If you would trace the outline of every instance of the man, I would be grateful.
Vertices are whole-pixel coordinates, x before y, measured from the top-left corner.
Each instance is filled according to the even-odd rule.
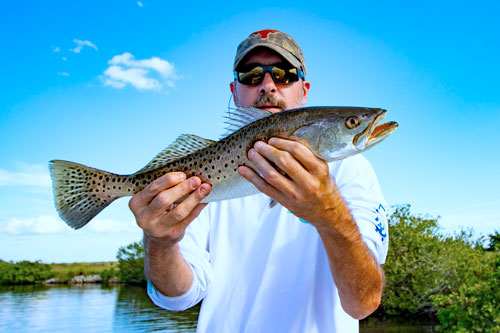
[[[156,305],[173,310],[184,310],[203,300],[198,323],[198,332],[348,332],[358,331],[358,319],[366,317],[378,307],[382,295],[384,276],[381,267],[387,252],[385,205],[375,174],[367,161],[359,155],[329,165],[319,159],[305,146],[295,141],[273,138],[266,142],[257,142],[247,154],[257,170],[240,165],[238,173],[257,187],[263,194],[213,203],[206,210],[200,201],[210,193],[211,187],[196,177],[187,178],[184,173],[169,173],[155,181],[131,199],[130,207],[144,233],[146,255],[145,272],[148,279],[148,294]],[[311,83],[305,81],[306,67],[302,52],[293,38],[279,31],[263,30],[252,34],[239,45],[234,63],[235,79],[230,85],[236,105],[244,107],[254,106],[274,113],[305,105]],[[186,195],[186,199],[170,210],[171,204]],[[269,197],[274,199],[280,204],[269,209]],[[286,175],[277,171],[274,166],[278,166]]]

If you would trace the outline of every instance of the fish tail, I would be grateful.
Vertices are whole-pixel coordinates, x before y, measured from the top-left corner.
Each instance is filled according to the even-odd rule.
[[[49,161],[49,167],[52,180],[55,205],[61,219],[74,229],[78,229],[84,226],[115,199],[122,196],[110,192],[106,193],[105,182],[112,177],[125,177],[96,169],[72,162],[57,160]]]

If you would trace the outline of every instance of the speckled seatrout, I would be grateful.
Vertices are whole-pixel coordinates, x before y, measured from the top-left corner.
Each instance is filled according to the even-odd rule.
[[[247,196],[259,192],[256,188],[237,173],[237,167],[243,165],[254,167],[247,156],[247,152],[257,140],[267,141],[271,137],[290,138],[307,144],[316,156],[326,161],[339,160],[366,150],[381,141],[397,128],[397,123],[391,122],[375,126],[385,115],[387,111],[376,108],[345,107],[305,107],[273,114],[264,110],[253,108],[248,109],[238,108],[228,114],[228,134],[219,141],[204,139],[194,135],[182,135],[143,168],[132,175],[118,175],[88,167],[77,163],[58,160],[50,161],[49,166],[51,174],[56,207],[61,218],[70,226],[76,229],[83,227],[104,208],[117,198],[132,195],[140,191],[152,181],[169,172],[183,172],[190,176],[197,176],[212,185],[212,192],[202,202],[210,202]]]

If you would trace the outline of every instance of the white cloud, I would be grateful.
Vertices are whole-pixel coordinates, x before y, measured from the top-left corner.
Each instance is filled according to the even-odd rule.
[[[60,52],[60,48],[56,46],[57,47],[53,47],[53,52]]]
[[[143,3],[141,1],[137,1],[137,5],[140,7],[143,7]]]
[[[67,61],[67,57],[62,57],[63,62],[64,61]]]
[[[162,86],[156,79],[148,78],[148,71],[144,69],[140,68],[133,68],[125,69],[119,66],[110,66],[104,73],[108,78],[103,84],[111,86],[115,88],[123,88],[127,84],[133,85],[136,89],[141,90],[159,90]]]
[[[110,219],[101,219],[97,218],[95,221],[93,220],[84,228],[89,231],[100,233],[111,233],[136,232],[140,230],[136,223],[132,220],[126,221],[121,221]]]
[[[83,47],[86,46],[93,48],[97,51],[98,49],[96,45],[91,42],[87,40],[80,40],[74,39],[73,41],[78,45],[73,49],[69,49],[69,51],[76,53],[80,53]]]
[[[0,169],[0,186],[38,186],[49,187],[51,186],[51,182],[47,166],[39,165],[31,165],[20,163],[18,171],[12,171]]]
[[[169,62],[158,57],[153,57],[149,59],[139,60],[135,60],[134,56],[128,52],[123,53],[125,54],[114,56],[108,63],[112,65],[122,65],[130,67],[142,68],[151,69],[157,72],[164,77],[169,77],[173,78],[175,76],[174,71],[174,66]]]
[[[69,76],[70,74],[66,72],[58,72],[58,75],[63,76]]]
[[[103,233],[137,233],[139,229],[135,222],[131,221],[124,222],[116,220],[106,219],[97,219],[93,220],[79,231],[75,231],[60,219],[53,216],[42,216],[34,218],[12,218],[5,222],[0,224],[0,233],[4,233],[12,235],[25,235],[40,234],[44,235],[49,234],[65,234],[69,232],[80,232]]]
[[[165,85],[169,87],[174,87],[173,81],[179,78],[175,73],[175,68],[171,63],[158,57],[152,57],[148,59],[136,60],[134,56],[128,52],[114,56],[108,63],[110,66],[105,70],[103,80],[104,85],[120,89],[129,84],[140,90],[159,90]]]
[[[0,232],[9,234],[13,235],[32,234],[50,234],[65,233],[72,230],[65,223],[56,218],[52,216],[42,216],[35,218],[29,218],[25,219],[13,218],[4,223],[0,225]]]

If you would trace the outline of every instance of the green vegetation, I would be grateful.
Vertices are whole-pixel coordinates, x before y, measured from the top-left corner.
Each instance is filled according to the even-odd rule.
[[[455,332],[470,332],[473,330],[476,332],[500,332],[500,256],[497,255],[496,262],[485,268],[486,272],[492,270],[483,276],[477,276],[466,284],[462,284],[459,288],[448,295],[437,295],[433,298],[436,304],[440,307],[437,312],[437,316],[444,330]]]
[[[68,281],[75,276],[84,275],[100,275],[104,282],[105,281],[109,280],[102,276],[103,272],[111,271],[116,270],[117,264],[116,262],[96,262],[94,263],[54,263],[49,265],[53,274],[52,278],[53,277],[58,279],[62,281]]]
[[[52,275],[51,271],[49,266],[39,262],[35,262],[23,261],[15,263],[11,262],[7,262],[0,260],[0,285],[4,285],[11,284],[15,285],[40,283],[51,277]]]
[[[62,263],[44,264],[38,261],[37,262],[23,261],[15,263],[13,262],[7,262],[0,260],[0,285],[8,285],[31,284],[41,283],[51,278],[55,278],[63,282],[68,282],[74,277],[80,275],[99,275],[104,281],[108,281],[110,277],[118,277],[117,262],[77,263]]]
[[[143,272],[144,268],[144,251],[143,242],[139,241],[128,245],[128,246],[120,248],[117,255],[118,263],[119,277],[122,282],[129,284],[142,285],[146,285],[146,279]]]
[[[378,315],[395,316],[438,316],[442,330],[468,332],[473,330],[479,332],[497,331],[500,324],[500,253],[498,245],[498,232],[490,237],[490,246],[486,248],[478,241],[473,241],[471,233],[462,232],[452,237],[443,235],[439,231],[438,220],[427,216],[417,216],[410,214],[410,206],[396,206],[389,219],[390,231],[390,246],[387,262],[384,266],[386,277],[386,288]]]

